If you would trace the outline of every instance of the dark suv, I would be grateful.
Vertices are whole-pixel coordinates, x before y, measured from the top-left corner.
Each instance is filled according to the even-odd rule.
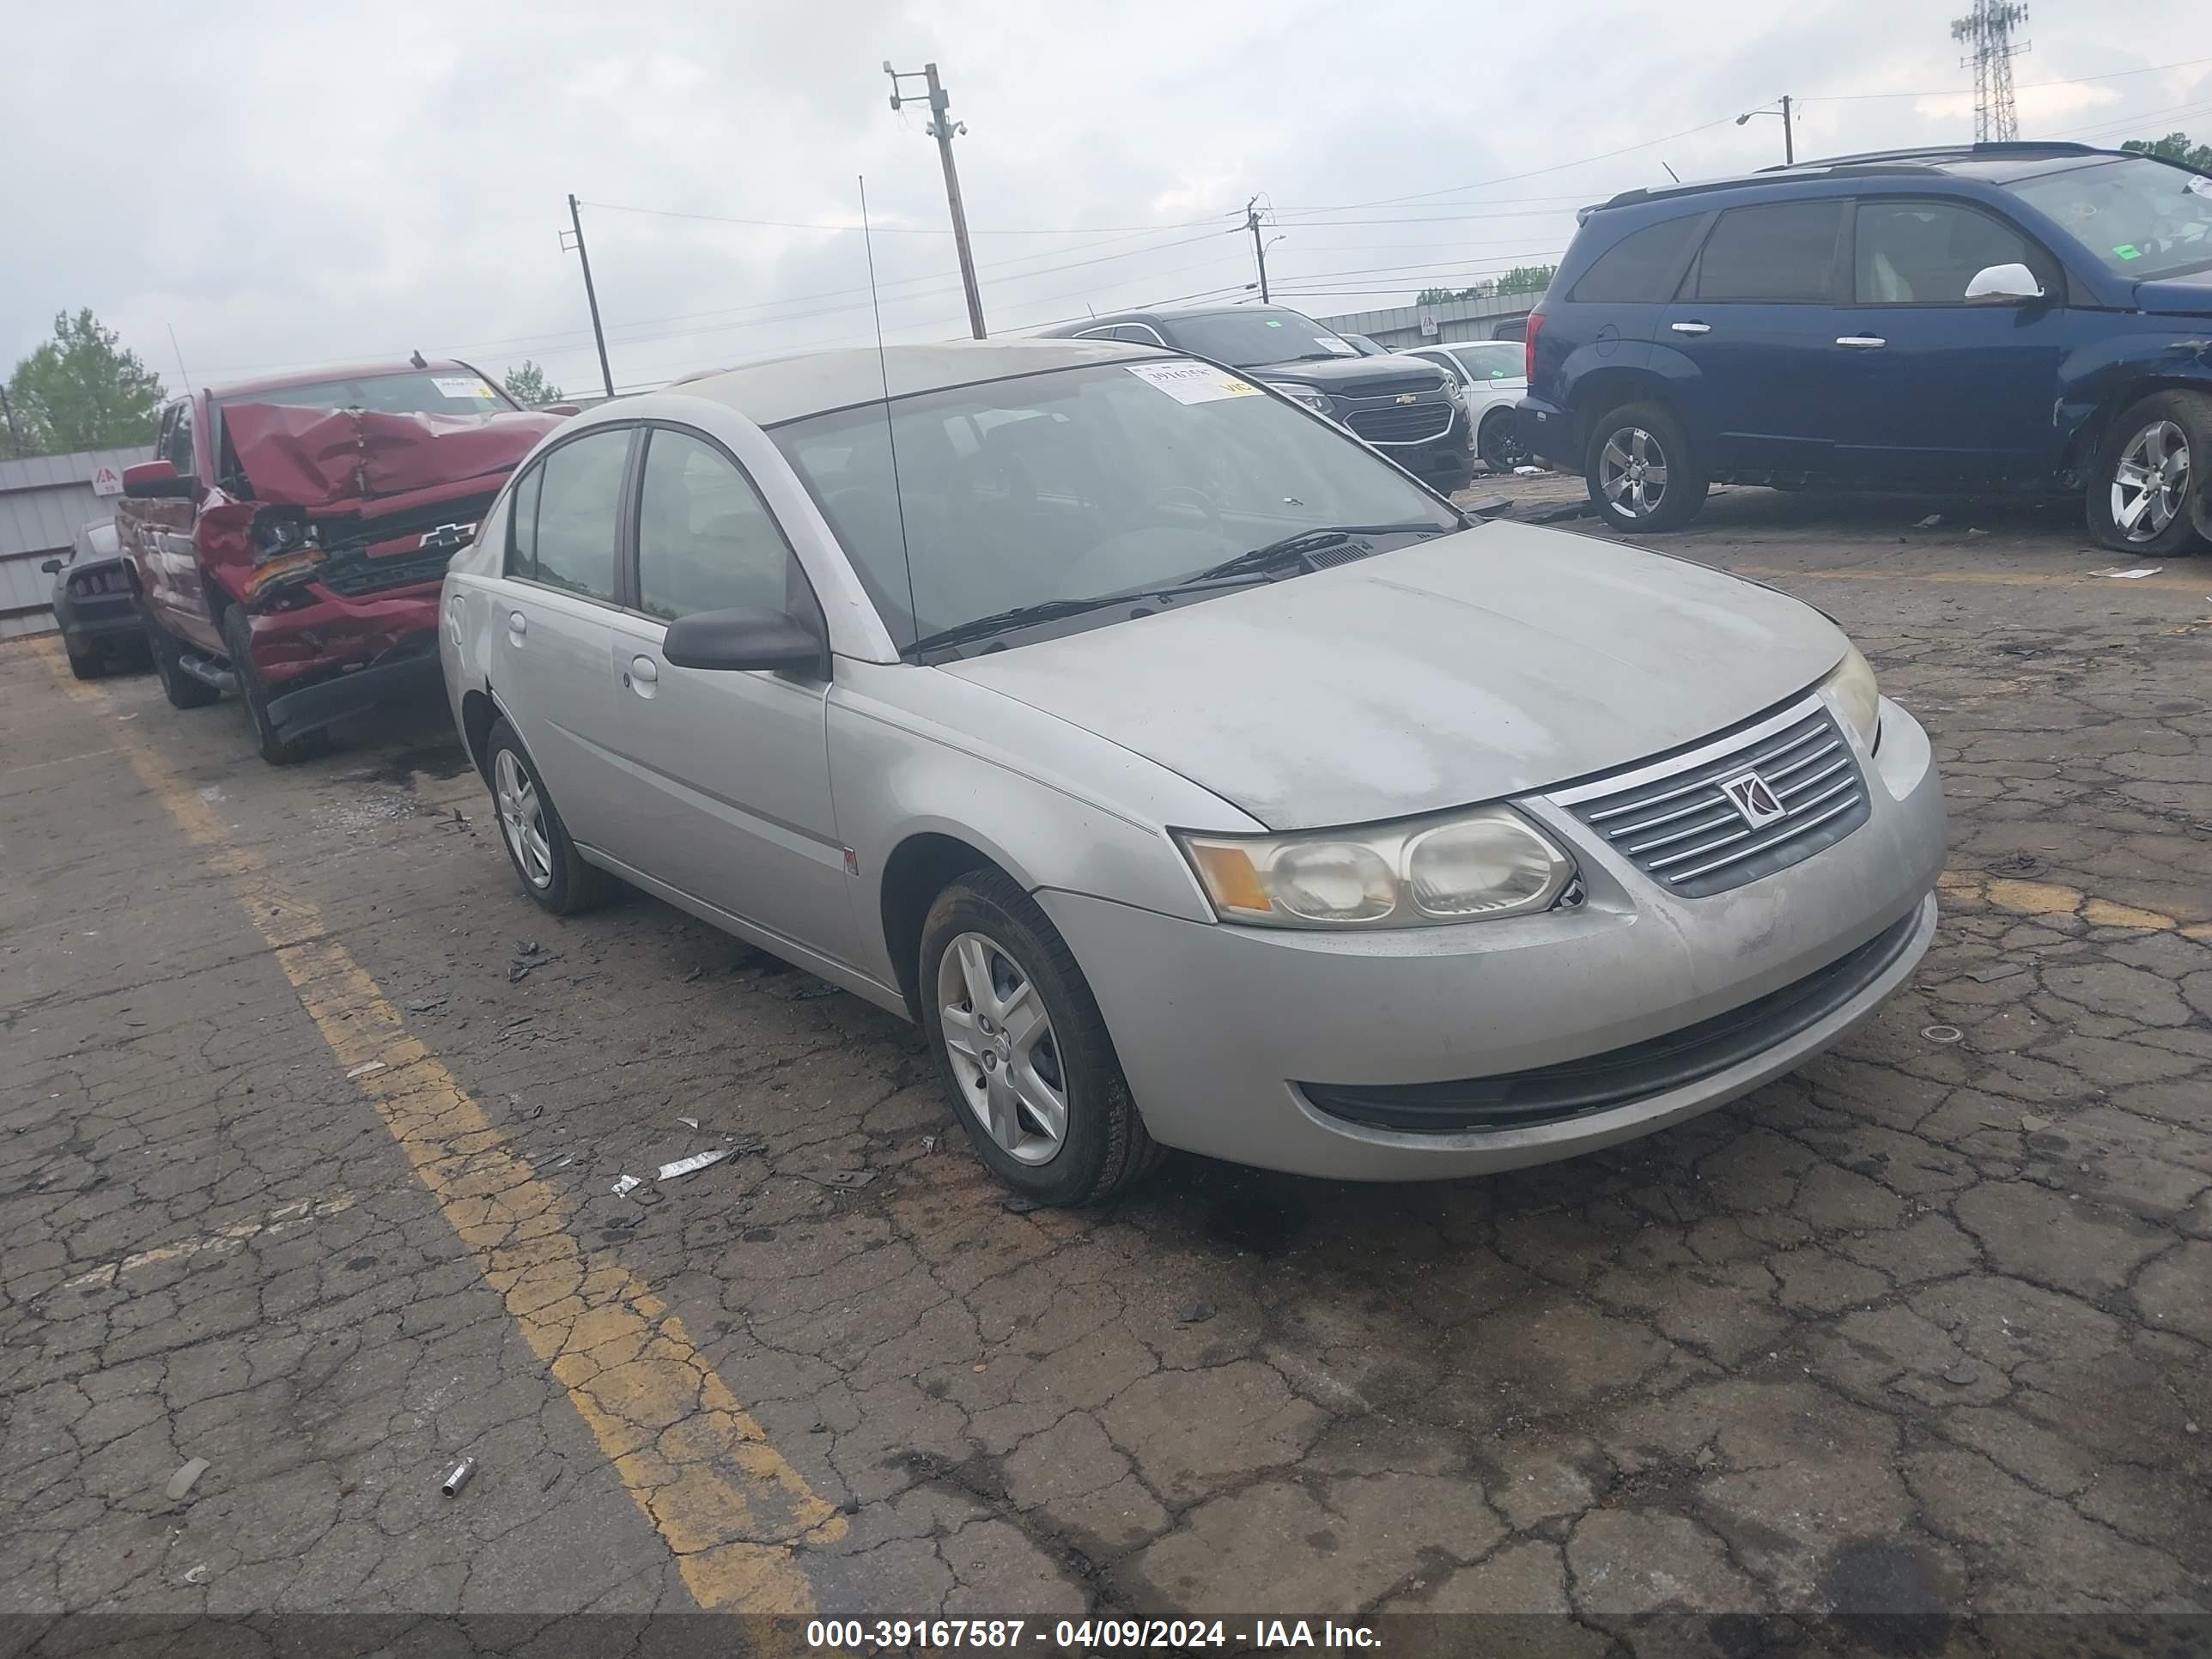
[[[1449,491],[1468,483],[1472,474],[1472,446],[1452,383],[1431,363],[1395,355],[1364,356],[1355,343],[1299,313],[1265,305],[1118,313],[1044,331],[1044,337],[1107,338],[1167,348],[1233,367],[1339,423],[1435,487]]]
[[[2212,179],[2174,161],[2065,143],[2004,143],[1844,157],[1710,184],[1629,191],[1589,210],[1527,331],[1528,395],[1519,405],[1523,437],[1538,454],[1585,473],[1592,502],[1617,527],[1658,531],[1686,522],[1714,482],[1857,483],[1905,489],[2005,487],[2039,492],[2081,491],[2098,538],[2130,554],[2172,554],[2209,523],[2201,493],[2212,465]]]

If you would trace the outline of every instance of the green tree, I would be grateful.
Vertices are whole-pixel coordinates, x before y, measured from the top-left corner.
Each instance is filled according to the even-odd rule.
[[[504,377],[504,386],[510,396],[526,408],[536,408],[563,401],[564,394],[560,387],[550,383],[543,369],[526,358],[520,368],[509,367]]]
[[[2179,161],[2199,169],[2212,170],[2212,144],[2192,144],[2185,133],[2175,131],[2159,140],[2130,140],[2121,145],[2122,149],[2150,155]]]
[[[15,435],[12,441],[0,427],[0,441],[9,441],[21,454],[61,453],[80,450],[143,445],[153,441],[166,394],[159,376],[151,371],[86,308],[72,318],[66,313],[56,314],[53,337],[17,363],[7,386]]]
[[[1420,291],[1413,302],[1420,306],[1524,293],[1542,293],[1559,267],[1547,264],[1514,268],[1498,278],[1483,280],[1461,290],[1431,287]]]

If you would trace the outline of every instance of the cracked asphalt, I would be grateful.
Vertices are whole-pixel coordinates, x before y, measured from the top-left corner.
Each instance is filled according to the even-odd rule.
[[[647,899],[562,924],[526,902],[441,706],[407,710],[307,767],[264,767],[234,706],[179,714],[144,675],[76,687],[44,647],[0,652],[0,1619],[79,1613],[736,1612],[929,1616],[1544,1612],[1558,1652],[1619,1651],[1650,1613],[2205,1612],[2212,1587],[2212,557],[2129,580],[2065,519],[2038,511],[1726,490],[1665,550],[1758,575],[1837,616],[1936,740],[1954,819],[1939,937],[1912,985],[1838,1051],[1692,1124],[1579,1162],[1449,1185],[1340,1187],[1179,1158],[1116,1209],[1061,1213],[1009,1209],[950,1117],[915,1033],[883,1013]],[[661,1185],[660,1163],[724,1146],[726,1162]],[[478,1472],[454,1498],[437,1481],[465,1454]]]

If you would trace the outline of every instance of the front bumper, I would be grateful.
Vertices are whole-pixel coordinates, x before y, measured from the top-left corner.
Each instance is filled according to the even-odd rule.
[[[58,597],[54,605],[57,623],[70,653],[81,657],[124,645],[140,646],[144,642],[144,627],[133,599],[128,594],[110,594],[85,598]]]
[[[425,633],[410,636],[400,647],[369,665],[272,696],[265,712],[281,741],[319,730],[394,698],[418,694],[441,684],[441,675],[435,635]]]
[[[1047,890],[1036,895],[1084,967],[1150,1133],[1164,1144],[1248,1164],[1324,1177],[1386,1181],[1471,1175],[1562,1158],[1644,1134],[1721,1104],[1801,1064],[1866,1020],[1911,973],[1932,938],[1945,836],[1941,787],[1925,733],[1905,710],[1885,702],[1879,754],[1858,754],[1873,804],[1868,821],[1843,841],[1781,872],[1700,899],[1676,898],[1595,839],[1565,809],[1538,798],[1517,803],[1577,854],[1589,897],[1581,908],[1543,915],[1362,935],[1197,924],[1084,896]],[[1559,1121],[1465,1133],[1412,1133],[1346,1121],[1314,1105],[1298,1083],[1371,1090],[1517,1073],[1633,1048],[1796,986],[1893,927],[1903,940],[1852,993],[1771,1043],[1671,1088]]]

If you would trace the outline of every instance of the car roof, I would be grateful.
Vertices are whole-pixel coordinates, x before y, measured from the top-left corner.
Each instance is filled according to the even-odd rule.
[[[887,395],[898,398],[1062,368],[1172,356],[1159,349],[1117,342],[1027,338],[1014,340],[856,348],[799,354],[684,377],[664,390],[726,404],[763,427],[882,400]]]
[[[450,371],[477,375],[480,372],[459,360],[435,359],[419,366],[411,360],[374,362],[333,365],[230,382],[207,389],[210,397],[221,400],[253,393],[277,391],[332,381],[428,371],[441,372]]]
[[[2064,142],[2014,142],[1976,143],[1859,153],[1793,163],[1717,179],[1632,189],[1611,198],[1599,206],[1611,208],[1724,190],[1787,185],[1798,182],[1834,177],[1938,175],[2000,183],[2050,169],[2054,162],[2136,159],[2138,154]]]

